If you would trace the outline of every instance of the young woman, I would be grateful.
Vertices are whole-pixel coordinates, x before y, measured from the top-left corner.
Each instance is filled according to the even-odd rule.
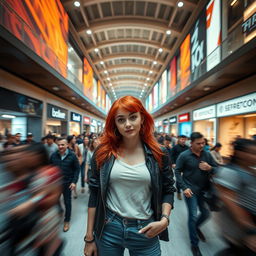
[[[90,141],[88,136],[84,136],[83,143],[78,145],[79,148],[82,156],[81,171],[81,193],[84,193],[85,191],[85,168],[87,156],[89,144]]]
[[[84,181],[87,182],[88,182],[88,170],[92,169],[91,168],[91,161],[93,154],[99,143],[97,138],[95,138],[91,140],[89,144],[88,149],[86,160],[85,170],[84,177]]]
[[[82,162],[82,155],[78,146],[76,143],[76,137],[73,135],[71,135],[67,137],[68,147],[70,150],[74,152],[77,157],[79,161],[80,166]],[[74,199],[77,199],[78,195],[77,194],[77,190],[75,186],[74,193]]]
[[[211,150],[211,152],[210,152],[213,158],[217,164],[222,165],[224,164],[223,159],[220,153],[221,147],[222,149],[222,144],[220,143],[216,143],[216,144]]]
[[[169,167],[168,154],[165,149],[161,149],[153,136],[154,124],[152,117],[145,109],[142,104],[137,98],[130,96],[126,96],[115,101],[110,110],[106,120],[105,130],[100,140],[100,145],[96,150],[91,162],[92,166],[89,172],[89,180],[90,196],[88,206],[88,212],[87,231],[84,238],[85,242],[84,255],[87,256],[98,255],[103,256],[107,255],[116,256],[122,256],[126,247],[129,251],[132,256],[140,255],[155,256],[161,255],[159,238],[168,242],[168,236],[167,227],[169,223],[169,217],[173,204],[173,195],[175,191],[173,176],[172,172]]]

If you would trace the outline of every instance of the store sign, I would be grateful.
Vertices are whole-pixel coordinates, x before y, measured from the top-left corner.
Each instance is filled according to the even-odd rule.
[[[246,20],[242,23],[242,29],[244,34],[248,35],[256,29],[256,12],[252,15]]]
[[[81,122],[82,118],[83,117],[79,114],[72,112],[71,113],[71,121],[77,122]]]
[[[50,118],[65,120],[67,119],[67,110],[60,108],[61,107],[54,106],[50,104],[48,104],[47,107],[47,117]]]
[[[163,121],[163,125],[168,125],[169,123],[168,119],[164,119]]]
[[[217,117],[227,116],[239,114],[254,112],[256,112],[256,92],[251,94],[240,97],[230,100],[217,104]]]
[[[173,124],[177,123],[177,117],[175,116],[169,118],[169,123],[172,124]]]
[[[92,118],[91,125],[96,126],[97,126],[97,121],[93,119]]]
[[[89,125],[90,125],[90,117],[88,117],[84,116],[84,124]]]
[[[193,119],[194,121],[213,118],[216,116],[216,110],[215,105],[212,105],[204,108],[203,108],[193,111]]]
[[[33,98],[2,88],[0,88],[0,96],[1,108],[7,110],[24,113],[29,116],[42,116],[43,106],[43,102]]]
[[[182,114],[178,116],[178,119],[180,123],[182,122],[186,122],[190,121],[190,117],[189,113],[184,113],[186,114]]]

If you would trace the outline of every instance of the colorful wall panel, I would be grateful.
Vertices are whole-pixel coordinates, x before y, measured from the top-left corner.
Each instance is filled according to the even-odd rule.
[[[177,62],[176,55],[172,60],[170,64],[169,77],[170,81],[169,79],[169,93],[170,97],[175,95],[176,94],[177,78]]]
[[[93,71],[89,63],[86,58],[84,58],[83,79],[84,88],[84,92],[85,96],[86,96],[92,100],[93,100]]]

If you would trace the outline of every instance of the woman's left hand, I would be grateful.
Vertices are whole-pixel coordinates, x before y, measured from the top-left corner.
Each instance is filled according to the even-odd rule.
[[[144,233],[148,238],[152,238],[156,236],[166,229],[168,225],[168,221],[164,218],[160,221],[153,222],[149,224],[143,228],[139,230],[139,233]]]

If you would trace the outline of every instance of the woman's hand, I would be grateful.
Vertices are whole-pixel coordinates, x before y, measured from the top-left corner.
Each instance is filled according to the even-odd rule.
[[[168,225],[168,223],[167,219],[164,218],[160,221],[153,222],[149,224],[145,227],[139,230],[139,233],[144,233],[148,238],[152,238],[156,236],[166,229]]]
[[[97,256],[98,254],[97,255],[97,250],[96,243],[94,242],[90,243],[86,243],[84,249],[84,256]]]

